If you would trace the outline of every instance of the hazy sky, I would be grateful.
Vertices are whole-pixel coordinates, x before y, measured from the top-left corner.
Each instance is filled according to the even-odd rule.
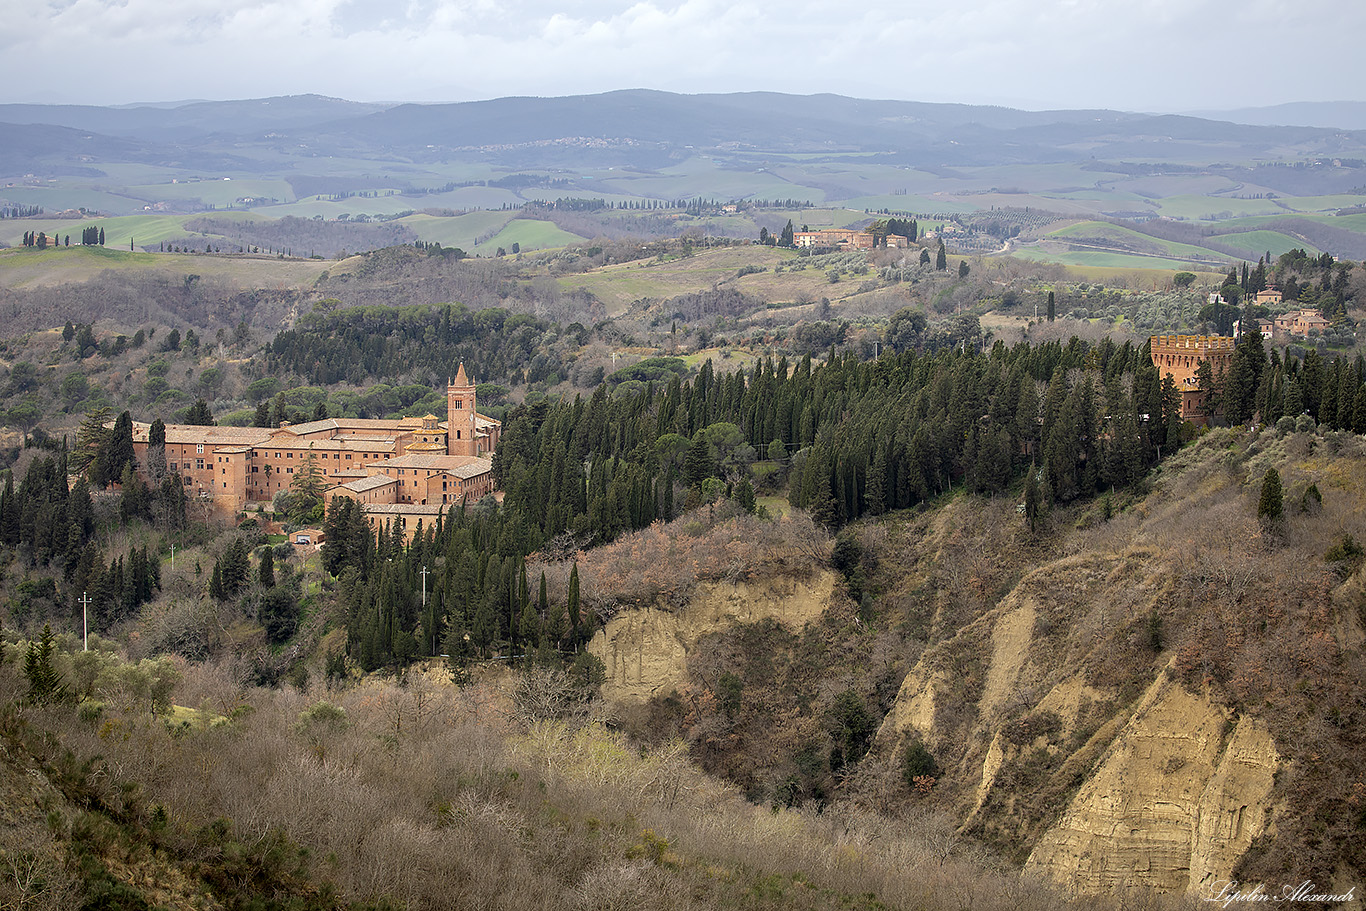
[[[374,101],[461,101],[512,95],[565,95],[625,88],[654,88],[688,93],[773,90],[805,94],[826,91],[862,97],[1005,104],[1018,107],[1095,107],[1155,111],[1261,106],[1296,100],[1365,100],[1366,57],[1357,47],[1366,36],[1366,4],[1353,0],[954,0],[939,3],[722,0],[422,0],[1,0],[0,13],[0,101],[110,104],[195,98],[220,99],[311,93]]]

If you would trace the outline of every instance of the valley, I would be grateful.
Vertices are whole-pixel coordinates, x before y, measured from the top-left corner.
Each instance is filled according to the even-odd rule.
[[[558,99],[504,99],[530,117],[509,133],[497,102],[435,110],[295,99],[267,119],[240,110],[234,150],[200,118],[238,116],[221,107],[150,112],[63,110],[61,129],[119,139],[77,163],[61,143],[0,146],[0,159],[38,170],[4,204],[45,209],[0,222],[0,548],[0,904],[5,907],[417,911],[428,908],[1172,909],[1205,907],[1228,881],[1357,897],[1366,865],[1362,666],[1366,629],[1366,369],[1355,133],[1091,112],[1035,113],[843,99],[612,94],[599,120],[569,117]],[[465,401],[479,410],[492,492],[415,502],[442,481],[415,455],[375,459],[398,439],[442,450]],[[344,448],[407,491],[378,508],[315,461]],[[787,224],[865,230],[864,248],[779,246]],[[272,470],[227,498],[205,492],[264,450]],[[24,245],[24,234],[61,235],[103,229],[105,245]],[[1155,135],[1176,142],[1168,161],[1133,164]],[[915,222],[902,249],[873,241]],[[45,199],[90,212],[57,219]]]

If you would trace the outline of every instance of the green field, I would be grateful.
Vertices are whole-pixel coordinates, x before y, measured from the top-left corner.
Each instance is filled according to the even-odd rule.
[[[821,190],[792,183],[769,171],[754,173],[723,168],[718,162],[708,158],[695,157],[673,167],[649,174],[634,174],[618,171],[600,181],[611,191],[629,196],[668,200],[701,197],[723,200],[749,198],[780,199],[800,199],[820,203],[826,201],[826,194]]]
[[[501,211],[479,211],[453,217],[443,217],[421,214],[411,215],[398,219],[398,223],[406,226],[418,234],[419,238],[426,242],[438,242],[445,246],[457,247],[473,253],[476,239],[484,235],[501,231],[516,213]]]
[[[884,209],[895,212],[907,212],[927,214],[965,214],[977,211],[978,206],[947,197],[931,197],[907,195],[874,195],[870,196],[855,197],[845,201],[848,206],[860,210],[866,209],[873,211]]]
[[[667,299],[683,294],[712,288],[717,282],[734,278],[741,266],[752,264],[771,267],[796,255],[792,252],[769,247],[743,246],[704,251],[688,258],[665,261],[641,260],[608,266],[586,273],[566,276],[558,279],[562,290],[586,289],[603,301],[610,314],[622,313],[632,302],[645,298]],[[825,279],[820,273],[805,272],[798,275],[809,276],[811,281]],[[759,278],[773,273],[761,273],[752,277]]]
[[[1307,215],[1302,217],[1309,220],[1359,233],[1366,234],[1366,214],[1355,214],[1343,216],[1323,215]]]
[[[1242,251],[1250,258],[1259,258],[1269,251],[1274,258],[1292,249],[1301,248],[1312,254],[1316,255],[1322,252],[1309,243],[1281,232],[1262,230],[1234,234],[1218,235],[1209,239],[1223,245],[1233,247]]]
[[[1090,266],[1121,270],[1138,269],[1142,270],[1163,269],[1178,271],[1198,271],[1207,270],[1207,266],[1179,259],[1157,256],[1147,256],[1114,252],[1085,251],[1052,252],[1032,247],[1022,247],[1013,251],[1011,255],[1021,259],[1039,262],[1053,262],[1065,265]],[[1208,250],[1203,252],[1205,257],[1211,256]]]
[[[519,244],[521,250],[530,250],[564,246],[573,243],[581,243],[586,239],[563,230],[550,222],[528,219],[514,219],[499,233],[480,247],[481,255],[487,255],[484,250],[500,248],[511,251],[513,242]]]
[[[353,197],[337,201],[316,197],[307,197],[290,204],[253,207],[252,212],[277,218],[289,215],[304,218],[313,218],[319,216],[326,220],[335,220],[341,215],[391,215],[416,209],[423,205],[432,205],[427,197],[423,197],[424,202],[416,206],[414,198],[397,195],[374,197]]]
[[[129,193],[139,198],[173,201],[197,201],[216,208],[226,209],[233,207],[238,199],[247,197],[272,198],[282,203],[294,202],[295,198],[292,188],[285,180],[233,179],[211,179],[132,186],[127,189]]]
[[[1331,212],[1338,209],[1347,208],[1366,205],[1366,194],[1337,194],[1337,195],[1303,197],[1288,197],[1280,200],[1298,211],[1309,213]]]
[[[101,189],[82,187],[53,185],[49,187],[39,187],[17,185],[0,188],[0,199],[12,204],[41,206],[46,213],[56,213],[71,209],[84,208],[89,211],[111,212],[121,214],[130,214],[142,210],[147,203],[143,200]]]
[[[153,271],[179,276],[193,274],[220,277],[242,287],[284,287],[308,285],[315,281],[323,271],[334,264],[330,261],[283,259],[259,256],[172,254],[129,252],[125,249],[73,246],[43,249],[17,247],[0,251],[0,287],[16,288],[59,285],[69,282],[90,281],[107,270]]]
[[[1287,200],[1255,199],[1239,199],[1198,195],[1183,195],[1157,200],[1159,211],[1163,216],[1188,220],[1216,220],[1246,216],[1286,214],[1286,208],[1278,204]]]
[[[107,248],[127,250],[130,240],[139,246],[159,243],[164,240],[183,237],[188,233],[183,224],[200,215],[168,214],[153,214],[77,219],[53,219],[37,218],[0,220],[0,241],[14,246],[21,245],[24,232],[44,232],[51,236],[72,237],[73,245],[79,244],[81,228],[91,226],[104,228]],[[261,218],[242,212],[217,212],[212,214],[216,217],[249,220]]]
[[[1094,243],[1098,246],[1114,246],[1113,252],[1129,255],[1177,258],[1213,259],[1223,256],[1201,247],[1155,238],[1121,226],[1103,222],[1086,221],[1066,226],[1047,233],[1043,239],[1064,242],[1071,244]],[[1073,253],[1090,252],[1079,250],[1059,251]]]

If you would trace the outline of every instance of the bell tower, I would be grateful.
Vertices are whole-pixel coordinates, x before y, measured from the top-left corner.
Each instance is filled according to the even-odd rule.
[[[447,390],[447,410],[448,426],[447,453],[451,455],[478,456],[478,446],[476,436],[476,387],[468,378],[462,361],[455,377],[449,384]]]

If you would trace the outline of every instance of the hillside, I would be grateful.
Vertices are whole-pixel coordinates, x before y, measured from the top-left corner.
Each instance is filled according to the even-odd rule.
[[[1360,703],[1366,607],[1359,552],[1339,547],[1344,537],[1366,539],[1366,443],[1360,435],[1266,431],[1254,434],[1215,430],[1163,465],[1146,493],[1055,511],[1042,532],[1031,534],[1010,499],[953,497],[916,511],[863,522],[841,534],[856,558],[818,616],[794,605],[776,614],[753,592],[749,617],[731,610],[729,627],[716,625],[718,591],[700,589],[686,608],[630,608],[611,620],[593,647],[608,663],[610,688],[642,736],[682,735],[701,764],[767,802],[862,801],[890,813],[932,810],[952,815],[961,837],[982,841],[1032,871],[1091,894],[1147,886],[1166,893],[1199,893],[1213,881],[1313,882],[1340,893],[1362,880],[1366,786],[1357,763],[1366,729]],[[1267,468],[1277,468],[1285,484],[1286,518],[1280,526],[1258,526],[1257,499]],[[927,778],[911,787],[911,767]]]
[[[932,813],[892,821],[852,805],[818,814],[756,807],[691,766],[681,743],[643,750],[595,720],[601,705],[560,702],[565,718],[544,711],[531,684],[562,692],[564,677],[542,673],[514,686],[512,675],[494,671],[457,690],[445,674],[410,673],[398,681],[370,681],[346,689],[233,689],[223,666],[177,663],[151,714],[133,689],[146,670],[97,650],[89,661],[67,643],[56,662],[67,673],[84,666],[93,702],[36,706],[23,700],[24,683],[13,656],[0,667],[4,753],[0,753],[0,901],[5,907],[58,911],[76,908],[356,911],[520,908],[805,910],[954,909],[966,898],[976,907],[1005,910],[1021,900],[1042,911],[1079,911],[1083,906],[1041,883],[982,866]],[[164,702],[172,693],[199,711]]]

